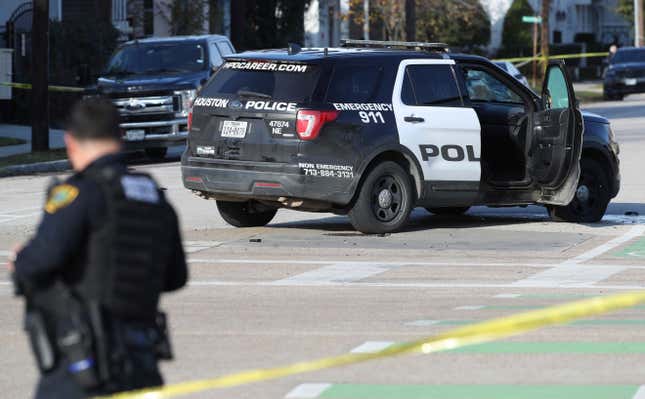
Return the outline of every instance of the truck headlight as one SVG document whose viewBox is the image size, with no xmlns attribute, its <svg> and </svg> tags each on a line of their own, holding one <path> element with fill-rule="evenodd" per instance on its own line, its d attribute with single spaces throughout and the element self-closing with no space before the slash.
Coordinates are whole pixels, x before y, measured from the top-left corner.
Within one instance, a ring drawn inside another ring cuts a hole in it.
<svg viewBox="0 0 645 399">
<path fill-rule="evenodd" d="M 176 116 L 181 117 L 187 117 L 191 109 L 194 99 L 195 99 L 197 90 L 193 89 L 188 90 L 184 90 L 174 91 L 173 94 L 179 97 L 179 108 L 176 113 Z"/>
</svg>

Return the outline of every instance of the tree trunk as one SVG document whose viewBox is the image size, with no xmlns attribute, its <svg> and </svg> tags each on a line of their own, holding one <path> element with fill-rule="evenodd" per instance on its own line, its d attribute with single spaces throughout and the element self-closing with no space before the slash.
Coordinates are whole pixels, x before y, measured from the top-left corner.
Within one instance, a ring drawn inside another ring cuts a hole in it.
<svg viewBox="0 0 645 399">
<path fill-rule="evenodd" d="M 405 0 L 405 19 L 406 41 L 416 41 L 416 0 Z"/>
<path fill-rule="evenodd" d="M 32 151 L 45 151 L 49 149 L 49 103 L 48 99 L 49 39 L 49 0 L 35 0 L 33 4 L 31 69 L 32 69 L 31 111 L 32 119 Z"/>
</svg>

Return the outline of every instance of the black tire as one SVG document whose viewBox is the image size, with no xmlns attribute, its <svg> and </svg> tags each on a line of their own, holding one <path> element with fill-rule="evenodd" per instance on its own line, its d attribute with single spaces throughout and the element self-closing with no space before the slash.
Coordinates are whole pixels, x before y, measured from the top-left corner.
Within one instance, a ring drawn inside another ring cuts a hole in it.
<svg viewBox="0 0 645 399">
<path fill-rule="evenodd" d="M 155 160 L 160 160 L 164 159 L 167 153 L 168 149 L 169 148 L 163 147 L 155 147 L 153 148 L 145 148 L 145 152 L 148 157 Z"/>
<path fill-rule="evenodd" d="M 611 198 L 610 178 L 602 164 L 594 159 L 587 158 L 581 160 L 581 174 L 576 195 L 572 201 L 567 206 L 549 206 L 547 208 L 551 217 L 554 221 L 559 221 L 579 223 L 592 223 L 599 222 L 604 215 Z"/>
<path fill-rule="evenodd" d="M 237 227 L 257 227 L 264 226 L 270 222 L 277 213 L 277 209 L 266 210 L 266 208 L 262 208 L 251 201 L 243 202 L 235 202 L 223 201 L 217 200 L 217 206 L 220 214 L 225 221 L 231 225 Z"/>
<path fill-rule="evenodd" d="M 361 232 L 374 234 L 389 233 L 400 230 L 406 224 L 414 202 L 414 191 L 410 175 L 398 164 L 387 160 L 373 168 L 367 175 L 359 190 L 357 198 L 349 214 L 350 220 L 355 229 Z"/>
<path fill-rule="evenodd" d="M 446 207 L 436 208 L 428 207 L 424 209 L 428 210 L 427 211 L 436 215 L 451 215 L 455 216 L 457 215 L 461 215 L 467 212 L 470 208 L 471 207 Z"/>
</svg>

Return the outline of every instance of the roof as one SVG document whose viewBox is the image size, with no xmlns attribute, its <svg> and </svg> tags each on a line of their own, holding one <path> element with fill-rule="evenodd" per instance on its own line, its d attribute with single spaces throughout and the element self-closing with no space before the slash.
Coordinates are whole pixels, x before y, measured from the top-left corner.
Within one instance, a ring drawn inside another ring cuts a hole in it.
<svg viewBox="0 0 645 399">
<path fill-rule="evenodd" d="M 225 35 L 191 35 L 179 36 L 157 37 L 152 37 L 140 39 L 132 40 L 125 43 L 125 44 L 144 43 L 155 43 L 187 41 L 200 41 L 210 39 L 225 40 L 229 40 Z"/>
<path fill-rule="evenodd" d="M 389 56 L 397 58 L 444 58 L 443 53 L 381 48 L 303 48 L 300 52 L 290 55 L 287 49 L 254 50 L 230 55 L 224 58 L 231 59 L 256 59 L 280 61 L 305 62 L 314 62 L 326 59 L 361 58 L 387 57 Z"/>
</svg>

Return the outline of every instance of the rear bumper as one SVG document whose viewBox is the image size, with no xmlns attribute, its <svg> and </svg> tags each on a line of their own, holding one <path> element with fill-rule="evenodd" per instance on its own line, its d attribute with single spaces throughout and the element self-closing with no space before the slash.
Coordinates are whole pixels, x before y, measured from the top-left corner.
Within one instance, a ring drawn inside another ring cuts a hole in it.
<svg viewBox="0 0 645 399">
<path fill-rule="evenodd" d="M 639 79 L 637 84 L 633 85 L 626 85 L 622 80 L 606 81 L 604 83 L 604 91 L 606 94 L 615 95 L 619 94 L 621 95 L 632 94 L 645 93 L 645 79 Z"/>
<path fill-rule="evenodd" d="M 141 129 L 145 130 L 145 138 L 142 140 L 131 141 L 124 137 L 124 143 L 126 150 L 130 150 L 157 147 L 165 147 L 183 144 L 186 140 L 188 136 L 187 125 L 187 118 L 173 119 L 175 120 L 163 121 L 135 122 L 131 123 L 122 123 L 120 126 L 124 131 L 136 129 Z"/>
<path fill-rule="evenodd" d="M 344 205 L 350 202 L 352 196 L 350 192 L 351 180 L 341 181 L 330 179 L 318 179 L 304 175 L 297 164 L 223 160 L 193 157 L 184 155 L 182 159 L 182 179 L 185 187 L 189 189 L 226 197 L 234 197 L 240 199 L 261 199 L 271 201 L 277 201 L 282 198 L 309 200 L 338 205 Z"/>
</svg>

